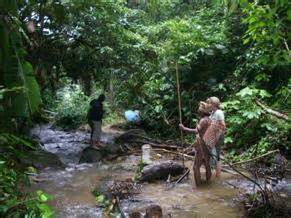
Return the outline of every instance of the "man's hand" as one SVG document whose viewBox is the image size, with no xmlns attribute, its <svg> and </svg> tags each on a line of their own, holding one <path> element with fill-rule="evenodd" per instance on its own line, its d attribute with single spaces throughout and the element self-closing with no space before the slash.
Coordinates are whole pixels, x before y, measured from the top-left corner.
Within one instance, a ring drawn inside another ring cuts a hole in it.
<svg viewBox="0 0 291 218">
<path fill-rule="evenodd" d="M 186 127 L 182 124 L 180 122 L 179 127 L 180 129 L 184 131 L 193 133 L 197 134 L 198 133 L 197 129 L 193 129 Z"/>
<path fill-rule="evenodd" d="M 185 126 L 181 123 L 180 122 L 179 127 L 181 130 L 185 130 Z"/>
</svg>

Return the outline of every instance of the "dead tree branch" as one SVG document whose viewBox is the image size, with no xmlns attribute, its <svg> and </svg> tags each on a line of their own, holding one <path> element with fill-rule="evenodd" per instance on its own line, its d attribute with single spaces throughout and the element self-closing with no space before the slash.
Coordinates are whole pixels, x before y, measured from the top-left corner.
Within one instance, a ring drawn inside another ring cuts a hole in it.
<svg viewBox="0 0 291 218">
<path fill-rule="evenodd" d="M 277 117 L 277 118 L 287 120 L 285 121 L 289 121 L 288 115 L 282 113 L 272 109 L 268 107 L 262 103 L 258 100 L 255 101 L 257 105 L 261 108 L 267 113 Z"/>
<path fill-rule="evenodd" d="M 233 165 L 238 165 L 247 163 L 252 162 L 267 156 L 271 154 L 279 152 L 279 150 L 277 149 L 275 150 L 273 150 L 268 152 L 264 154 L 248 160 L 237 162 L 231 164 Z"/>
</svg>

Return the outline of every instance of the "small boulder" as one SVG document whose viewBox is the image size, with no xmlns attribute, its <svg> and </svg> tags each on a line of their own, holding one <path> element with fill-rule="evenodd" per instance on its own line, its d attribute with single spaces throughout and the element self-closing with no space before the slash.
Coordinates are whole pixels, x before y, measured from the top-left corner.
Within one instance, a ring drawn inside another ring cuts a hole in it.
<svg viewBox="0 0 291 218">
<path fill-rule="evenodd" d="M 98 150 L 91 147 L 88 147 L 83 150 L 80 158 L 79 163 L 92 163 L 97 162 L 104 158 L 109 156 L 110 155 L 115 155 L 122 154 L 123 152 L 123 151 L 119 145 L 115 144 L 107 144 L 103 147 L 100 147 Z"/>
<path fill-rule="evenodd" d="M 103 155 L 101 151 L 102 150 L 98 150 L 91 147 L 88 147 L 83 150 L 80 158 L 79 163 L 92 163 L 100 161 L 103 157 Z"/>
<path fill-rule="evenodd" d="M 153 202 L 149 200 L 142 199 L 136 198 L 131 198 L 129 199 L 124 199 L 120 200 L 119 208 L 121 213 L 123 217 L 136 218 L 162 218 L 163 216 L 162 209 L 160 206 Z"/>
<path fill-rule="evenodd" d="M 159 205 L 153 204 L 149 204 L 151 205 L 146 205 L 142 207 L 133 209 L 132 211 L 128 211 L 128 213 L 127 213 L 129 218 L 162 218 L 163 216 L 162 209 Z"/>
<path fill-rule="evenodd" d="M 158 205 L 150 205 L 150 206 L 146 208 L 146 218 L 161 218 L 163 217 L 162 208 Z"/>
<path fill-rule="evenodd" d="M 64 168 L 64 165 L 60 160 L 58 156 L 54 154 L 41 149 L 40 149 L 33 151 L 29 151 L 22 156 L 21 157 L 19 160 L 20 163 L 25 165 L 32 166 L 38 169 L 43 169 L 48 167 L 55 168 Z"/>
</svg>

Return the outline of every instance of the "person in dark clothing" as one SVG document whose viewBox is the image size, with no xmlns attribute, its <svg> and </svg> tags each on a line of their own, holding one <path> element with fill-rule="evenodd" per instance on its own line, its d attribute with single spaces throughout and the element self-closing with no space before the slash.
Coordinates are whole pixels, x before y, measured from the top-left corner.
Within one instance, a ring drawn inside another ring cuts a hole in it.
<svg viewBox="0 0 291 218">
<path fill-rule="evenodd" d="M 104 114 L 103 103 L 105 99 L 105 95 L 103 94 L 102 94 L 97 98 L 99 99 L 93 99 L 90 103 L 90 108 L 89 108 L 87 116 L 88 122 L 91 128 L 91 146 L 96 149 L 100 146 L 100 140 L 101 134 L 102 128 L 101 130 L 103 116 Z"/>
</svg>

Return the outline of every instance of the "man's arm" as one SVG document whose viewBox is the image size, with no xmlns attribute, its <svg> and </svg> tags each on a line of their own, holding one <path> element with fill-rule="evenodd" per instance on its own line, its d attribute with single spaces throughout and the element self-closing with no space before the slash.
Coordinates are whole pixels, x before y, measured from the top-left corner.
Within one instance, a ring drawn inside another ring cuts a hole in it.
<svg viewBox="0 0 291 218">
<path fill-rule="evenodd" d="M 217 123 L 218 124 L 222 126 L 224 130 L 226 129 L 225 118 L 223 111 L 220 110 L 218 114 L 218 118 Z"/>
<path fill-rule="evenodd" d="M 197 129 L 196 128 L 194 129 L 186 127 L 182 124 L 179 124 L 180 129 L 187 132 L 193 133 L 197 133 Z"/>
</svg>

